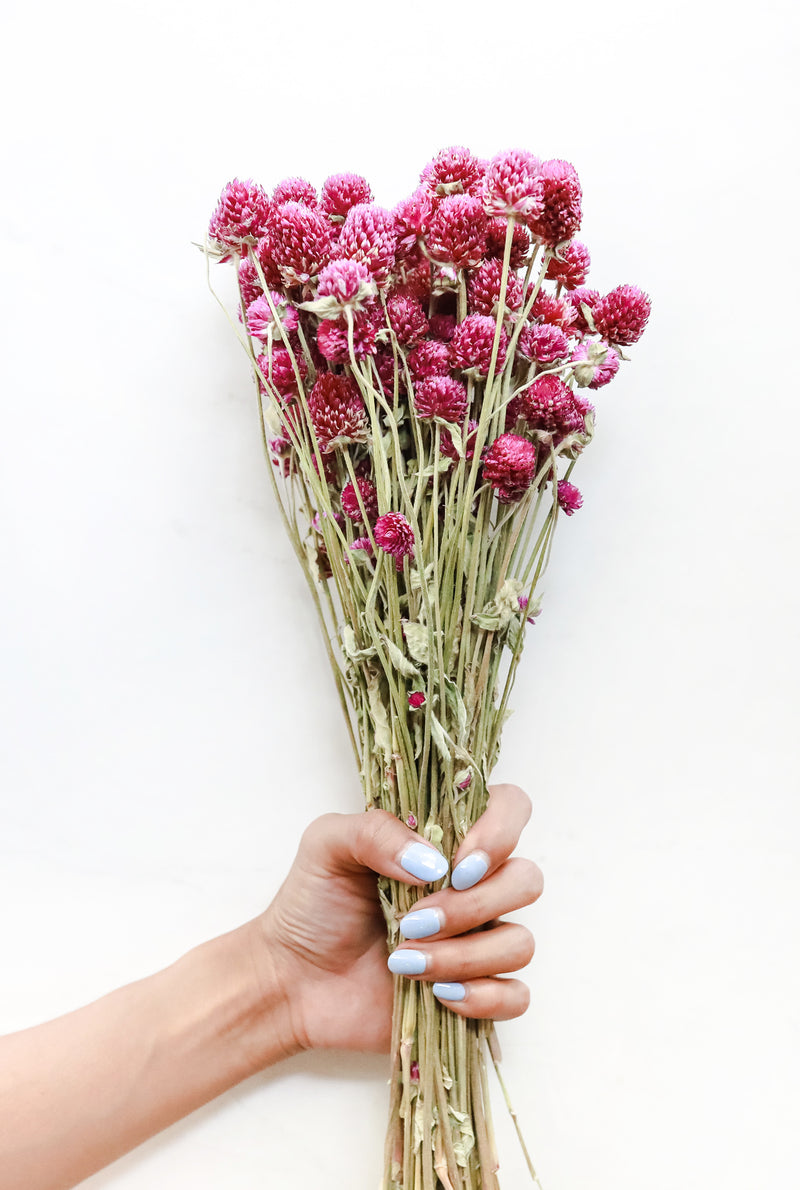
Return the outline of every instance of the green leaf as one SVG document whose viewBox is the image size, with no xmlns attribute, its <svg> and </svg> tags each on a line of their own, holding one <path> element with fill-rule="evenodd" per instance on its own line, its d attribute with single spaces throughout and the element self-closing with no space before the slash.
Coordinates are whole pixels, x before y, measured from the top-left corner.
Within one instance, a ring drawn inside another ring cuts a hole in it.
<svg viewBox="0 0 800 1190">
<path fill-rule="evenodd" d="M 459 458 L 463 458 L 464 454 L 464 449 L 462 436 L 460 427 L 454 423 L 448 422 L 441 418 L 436 417 L 435 421 L 448 431 L 455 449 Z M 449 457 L 445 456 L 449 465 L 451 461 Z"/>
<path fill-rule="evenodd" d="M 404 677 L 413 677 L 420 676 L 420 672 L 416 666 L 409 660 L 405 656 L 399 647 L 387 637 L 383 635 L 382 639 L 389 653 L 390 659 L 395 669 L 399 671 Z"/>
</svg>

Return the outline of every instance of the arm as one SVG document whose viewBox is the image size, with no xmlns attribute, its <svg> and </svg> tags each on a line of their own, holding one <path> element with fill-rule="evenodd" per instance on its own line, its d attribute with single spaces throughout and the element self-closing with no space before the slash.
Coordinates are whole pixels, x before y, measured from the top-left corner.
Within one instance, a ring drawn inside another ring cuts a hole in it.
<svg viewBox="0 0 800 1190">
<path fill-rule="evenodd" d="M 409 848 L 420 849 L 420 837 L 388 813 L 375 810 L 356 815 L 325 815 L 306 830 L 288 878 L 265 913 L 233 931 L 195 948 L 165 970 L 115 991 L 92 1004 L 49 1022 L 0 1039 L 0 1190 L 67 1190 L 138 1144 L 252 1074 L 305 1048 L 388 1050 L 393 986 L 387 959 L 385 927 L 375 894 L 376 871 L 425 890 L 426 878 L 408 871 Z M 444 889 L 421 899 L 421 907 L 438 909 L 439 930 L 407 945 L 426 956 L 425 980 L 461 980 L 465 995 L 447 1006 L 461 1016 L 505 1018 L 525 1012 L 528 990 L 519 980 L 486 978 L 526 965 L 533 951 L 532 937 L 524 927 L 501 922 L 473 934 L 468 932 L 538 898 L 542 874 L 530 861 L 508 858 L 531 811 L 527 797 L 513 785 L 492 788 L 489 807 L 454 855 L 454 865 L 477 851 L 481 882 L 468 890 Z"/>
</svg>

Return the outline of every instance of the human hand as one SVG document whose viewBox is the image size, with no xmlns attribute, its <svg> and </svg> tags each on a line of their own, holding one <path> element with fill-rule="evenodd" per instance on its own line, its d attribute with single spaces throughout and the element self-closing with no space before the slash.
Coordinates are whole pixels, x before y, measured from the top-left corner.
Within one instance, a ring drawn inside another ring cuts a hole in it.
<svg viewBox="0 0 800 1190">
<path fill-rule="evenodd" d="M 376 893 L 376 872 L 424 890 L 430 878 L 415 877 L 401 864 L 411 846 L 427 846 L 420 837 L 387 811 L 373 810 L 357 815 L 327 814 L 314 821 L 303 835 L 291 871 L 269 908 L 252 923 L 258 936 L 251 953 L 265 968 L 264 983 L 280 989 L 290 1032 L 289 1049 L 340 1048 L 386 1052 L 390 1044 L 393 983 L 387 960 L 386 927 Z M 452 860 L 456 885 L 422 897 L 411 914 L 401 921 L 401 932 L 416 940 L 400 944 L 390 961 L 395 970 L 410 977 L 457 986 L 435 988 L 450 1009 L 465 1017 L 507 1019 L 523 1014 L 529 1003 L 528 988 L 519 980 L 493 977 L 526 966 L 534 951 L 533 936 L 524 926 L 498 921 L 499 916 L 535 902 L 543 888 L 542 872 L 531 860 L 510 857 L 532 809 L 528 797 L 516 785 L 492 785 L 487 810 L 468 833 Z"/>
</svg>

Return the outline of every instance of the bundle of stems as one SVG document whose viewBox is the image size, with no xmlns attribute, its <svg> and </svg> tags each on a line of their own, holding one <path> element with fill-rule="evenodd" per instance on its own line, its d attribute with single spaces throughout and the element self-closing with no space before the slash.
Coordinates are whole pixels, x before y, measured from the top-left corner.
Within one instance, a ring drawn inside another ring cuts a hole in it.
<svg viewBox="0 0 800 1190">
<path fill-rule="evenodd" d="M 580 507 L 580 494 L 569 481 L 576 460 L 593 436 L 593 408 L 578 389 L 605 383 L 617 369 L 621 345 L 638 339 L 650 308 L 645 295 L 628 285 L 605 296 L 582 288 L 589 255 L 572 237 L 581 191 L 564 162 L 546 163 L 516 150 L 483 163 L 463 149 L 445 150 L 423 170 L 420 189 L 390 213 L 374 205 L 365 180 L 348 174 L 328 178 L 319 197 L 303 179 L 286 179 L 270 197 L 252 183 L 233 182 L 223 192 L 205 245 L 206 257 L 237 262 L 242 343 L 253 367 L 261 432 L 278 508 L 311 592 L 367 803 L 396 815 L 450 857 L 484 808 L 528 626 L 533 620 L 558 518 Z M 492 1024 L 460 1018 L 437 1002 L 428 983 L 395 976 L 390 1107 L 383 1190 L 491 1190 L 500 1184 L 487 1087 L 487 1056 L 498 1065 Z M 412 909 L 419 890 L 382 877 L 378 887 L 391 950 L 399 940 L 398 921 Z"/>
</svg>

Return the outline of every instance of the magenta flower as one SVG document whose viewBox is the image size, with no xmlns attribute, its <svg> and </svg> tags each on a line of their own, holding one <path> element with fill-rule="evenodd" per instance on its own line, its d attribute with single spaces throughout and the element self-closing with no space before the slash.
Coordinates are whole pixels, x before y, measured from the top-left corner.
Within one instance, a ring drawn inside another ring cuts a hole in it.
<svg viewBox="0 0 800 1190">
<path fill-rule="evenodd" d="M 577 487 L 567 480 L 559 480 L 557 484 L 557 495 L 559 508 L 564 511 L 566 515 L 570 516 L 582 506 L 583 500 L 582 494 Z"/>
<path fill-rule="evenodd" d="M 407 361 L 412 376 L 416 380 L 420 380 L 437 375 L 445 375 L 449 373 L 450 361 L 450 353 L 447 344 L 433 339 L 429 339 L 424 341 L 408 354 Z"/>
<path fill-rule="evenodd" d="M 272 207 L 266 192 L 252 180 L 235 179 L 225 186 L 210 221 L 208 233 L 211 240 L 241 253 L 247 244 L 255 244 L 267 229 Z M 223 259 L 229 259 L 230 254 Z"/>
<path fill-rule="evenodd" d="M 425 237 L 435 208 L 434 198 L 428 190 L 420 188 L 406 199 L 397 204 L 393 211 L 397 237 L 397 253 L 404 256 L 417 248 L 418 240 Z"/>
<path fill-rule="evenodd" d="M 377 491 L 373 483 L 367 478 L 357 478 L 358 489 L 367 519 L 371 522 L 377 516 L 378 506 Z M 364 518 L 359 505 L 354 486 L 351 481 L 343 488 L 341 495 L 341 502 L 343 510 L 348 517 L 354 521 L 361 522 Z"/>
<path fill-rule="evenodd" d="M 506 234 L 508 222 L 505 217 L 493 217 L 488 220 L 487 227 L 486 257 L 502 260 L 504 255 Z M 531 239 L 528 231 L 524 224 L 515 222 L 513 228 L 511 250 L 509 264 L 510 269 L 517 270 L 525 264 L 531 248 Z"/>
<path fill-rule="evenodd" d="M 485 251 L 486 218 L 480 199 L 467 194 L 455 194 L 440 201 L 431 219 L 427 240 L 428 251 L 434 259 L 443 264 L 449 264 L 458 269 L 474 268 L 483 258 Z"/>
<path fill-rule="evenodd" d="M 408 703 L 410 707 L 417 709 L 425 704 L 426 697 L 423 691 L 413 691 L 408 696 Z M 415 825 L 416 823 L 416 819 L 414 819 Z"/>
<path fill-rule="evenodd" d="M 368 438 L 366 409 L 356 385 L 349 377 L 325 372 L 318 375 L 308 399 L 309 412 L 314 431 L 322 453 L 327 453 L 348 442 L 364 442 Z"/>
<path fill-rule="evenodd" d="M 417 416 L 422 420 L 431 420 L 436 417 L 457 424 L 462 423 L 467 410 L 468 398 L 465 386 L 447 375 L 434 375 L 417 383 L 414 394 L 414 405 Z"/>
<path fill-rule="evenodd" d="M 240 259 L 237 271 L 238 284 L 244 305 L 248 307 L 258 296 L 262 295 L 263 290 L 255 262 L 251 257 L 247 256 Z"/>
<path fill-rule="evenodd" d="M 590 266 L 590 258 L 589 251 L 583 243 L 573 240 L 566 245 L 559 256 L 553 256 L 549 264 L 546 274 L 546 278 L 561 283 L 568 291 L 584 285 Z"/>
<path fill-rule="evenodd" d="M 350 361 L 349 340 L 347 324 L 344 319 L 322 321 L 317 329 L 316 343 L 321 354 L 329 363 L 346 363 Z M 356 359 L 362 359 L 377 353 L 377 326 L 370 313 L 366 311 L 355 315 L 353 322 L 353 349 Z"/>
<path fill-rule="evenodd" d="M 529 428 L 552 434 L 557 441 L 570 434 L 585 432 L 585 415 L 592 407 L 583 398 L 579 398 L 568 385 L 554 375 L 546 375 L 537 378 L 507 405 L 506 428 L 514 427 L 521 417 Z"/>
<path fill-rule="evenodd" d="M 317 290 L 317 300 L 304 305 L 303 309 L 310 309 L 322 318 L 337 318 L 348 308 L 355 311 L 360 311 L 370 304 L 377 291 L 375 283 L 369 271 L 362 262 L 346 259 L 334 259 L 320 272 Z"/>
<path fill-rule="evenodd" d="M 541 176 L 541 161 L 531 153 L 521 150 L 508 150 L 498 154 L 489 161 L 484 180 L 483 195 L 484 206 L 488 214 L 521 218 L 527 222 L 540 214 L 543 208 L 544 185 Z"/>
<path fill-rule="evenodd" d="M 394 265 L 397 240 L 395 215 L 376 204 L 358 204 L 349 210 L 342 226 L 338 244 L 339 255 L 362 262 L 367 268 L 380 288 L 385 286 Z"/>
<path fill-rule="evenodd" d="M 409 348 L 415 348 L 425 337 L 429 328 L 428 319 L 419 300 L 404 293 L 396 293 L 388 298 L 386 306 L 388 320 L 400 343 Z"/>
<path fill-rule="evenodd" d="M 308 283 L 311 278 L 319 273 L 329 261 L 331 250 L 331 236 L 330 225 L 325 216 L 318 210 L 296 202 L 288 202 L 277 208 L 270 231 L 269 243 L 272 254 L 287 288 Z"/>
<path fill-rule="evenodd" d="M 453 337 L 457 323 L 454 315 L 442 313 L 433 315 L 430 320 L 430 328 L 431 334 L 437 339 L 449 343 Z"/>
<path fill-rule="evenodd" d="M 486 166 L 480 159 L 474 157 L 468 149 L 461 146 L 453 146 L 440 151 L 435 158 L 424 167 L 420 176 L 420 183 L 433 194 L 444 196 L 463 193 L 473 195 L 479 194 Z"/>
<path fill-rule="evenodd" d="M 378 546 L 397 560 L 414 554 L 414 536 L 412 528 L 406 517 L 397 512 L 388 512 L 378 518 L 374 528 L 374 536 Z"/>
<path fill-rule="evenodd" d="M 564 330 L 557 326 L 547 323 L 528 323 L 521 330 L 517 345 L 517 352 L 525 358 L 544 364 L 550 364 L 568 357 L 570 353 L 570 340 Z"/>
<path fill-rule="evenodd" d="M 365 178 L 353 173 L 341 173 L 328 177 L 322 187 L 319 206 L 333 222 L 343 222 L 351 208 L 360 204 L 370 204 L 374 199 L 369 185 Z"/>
<path fill-rule="evenodd" d="M 512 503 L 521 499 L 530 487 L 536 474 L 536 448 L 530 440 L 514 433 L 506 433 L 499 436 L 490 446 L 483 460 L 483 475 L 493 487 L 498 500 L 502 503 Z"/>
<path fill-rule="evenodd" d="M 613 348 L 602 342 L 588 342 L 584 341 L 575 348 L 571 358 L 578 366 L 573 369 L 574 375 L 579 386 L 597 389 L 609 383 L 619 370 L 619 357 Z"/>
<path fill-rule="evenodd" d="M 269 380 L 276 391 L 285 398 L 292 398 L 298 396 L 298 388 L 294 365 L 288 349 L 282 347 L 277 347 L 272 350 L 271 371 L 270 376 L 270 357 L 266 354 L 260 355 L 257 360 L 258 366 L 265 379 Z M 304 380 L 307 374 L 307 365 L 301 352 L 294 351 L 294 357 L 301 380 Z"/>
<path fill-rule="evenodd" d="M 316 191 L 309 181 L 299 177 L 289 177 L 278 183 L 273 191 L 272 200 L 275 207 L 288 202 L 300 203 L 310 207 L 316 207 L 318 203 Z"/>
<path fill-rule="evenodd" d="M 468 376 L 482 379 L 488 376 L 495 333 L 495 320 L 482 314 L 470 314 L 456 327 L 451 343 L 451 359 L 453 366 L 460 369 Z M 500 372 L 504 364 L 508 339 L 505 331 L 501 328 L 495 372 Z"/>
<path fill-rule="evenodd" d="M 468 282 L 468 303 L 470 312 L 496 317 L 498 309 L 502 277 L 502 262 L 495 257 L 484 261 L 474 272 Z M 522 305 L 523 299 L 522 283 L 515 273 L 508 271 L 505 301 L 506 310 L 518 311 Z"/>
<path fill-rule="evenodd" d="M 569 331 L 576 320 L 576 315 L 574 307 L 568 296 L 557 297 L 551 294 L 540 291 L 534 303 L 531 313 L 532 317 L 542 322 L 561 327 L 564 331 Z"/>
<path fill-rule="evenodd" d="M 372 543 L 370 540 L 369 536 L 363 536 L 355 539 L 350 545 L 350 549 L 354 551 L 364 551 L 370 558 L 374 554 Z"/>
<path fill-rule="evenodd" d="M 576 313 L 574 329 L 586 334 L 590 329 L 582 310 L 582 306 L 587 305 L 591 311 L 600 299 L 599 291 L 586 287 L 579 287 L 569 292 L 568 296 Z"/>
<path fill-rule="evenodd" d="M 651 303 L 648 295 L 636 286 L 628 285 L 620 285 L 599 300 L 592 309 L 593 318 L 598 332 L 611 342 L 624 346 L 630 345 L 638 341 L 644 330 L 651 312 Z"/>
<path fill-rule="evenodd" d="M 571 164 L 563 160 L 554 159 L 542 162 L 543 190 L 543 208 L 537 217 L 528 222 L 531 232 L 547 246 L 554 247 L 570 239 L 580 228 L 582 213 L 581 207 L 582 191 L 577 173 Z"/>
<path fill-rule="evenodd" d="M 273 314 L 268 299 L 263 293 L 248 305 L 246 313 L 247 327 L 251 336 L 264 341 L 271 337 L 280 338 L 280 325 L 286 332 L 298 329 L 298 311 L 288 300 L 285 295 L 277 291 L 269 291 L 277 317 L 277 322 Z"/>
<path fill-rule="evenodd" d="M 464 445 L 464 457 L 468 461 L 474 457 L 475 446 L 478 424 L 477 420 L 469 419 L 466 441 Z M 442 428 L 440 436 L 440 453 L 454 460 L 459 457 L 449 432 L 446 428 Z"/>
</svg>

